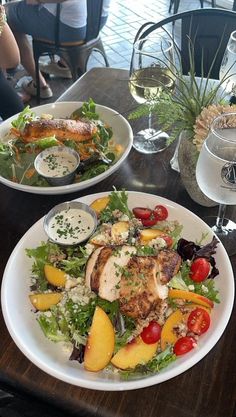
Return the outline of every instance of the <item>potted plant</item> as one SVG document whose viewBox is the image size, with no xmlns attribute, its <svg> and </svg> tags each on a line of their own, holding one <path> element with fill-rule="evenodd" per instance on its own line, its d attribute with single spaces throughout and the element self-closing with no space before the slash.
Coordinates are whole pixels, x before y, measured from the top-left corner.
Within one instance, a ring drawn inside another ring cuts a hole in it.
<svg viewBox="0 0 236 417">
<path fill-rule="evenodd" d="M 235 111 L 235 106 L 230 106 L 224 89 L 222 85 L 228 78 L 228 71 L 221 81 L 210 79 L 211 68 L 213 67 L 217 54 L 215 56 L 207 77 L 196 77 L 195 73 L 194 56 L 194 43 L 189 39 L 190 69 L 188 76 L 183 75 L 180 56 L 178 49 L 176 51 L 178 65 L 169 68 L 175 76 L 176 80 L 176 85 L 174 93 L 164 89 L 152 104 L 152 108 L 153 118 L 156 114 L 156 121 L 161 129 L 169 133 L 169 144 L 178 138 L 177 153 L 176 151 L 174 160 L 178 157 L 178 166 L 182 181 L 191 198 L 198 203 L 204 206 L 212 206 L 217 204 L 210 200 L 202 193 L 197 184 L 195 174 L 196 164 L 201 147 L 208 133 L 211 123 L 215 117 L 221 113 Z M 148 114 L 149 107 L 143 104 L 129 115 L 129 119 L 135 119 Z"/>
</svg>

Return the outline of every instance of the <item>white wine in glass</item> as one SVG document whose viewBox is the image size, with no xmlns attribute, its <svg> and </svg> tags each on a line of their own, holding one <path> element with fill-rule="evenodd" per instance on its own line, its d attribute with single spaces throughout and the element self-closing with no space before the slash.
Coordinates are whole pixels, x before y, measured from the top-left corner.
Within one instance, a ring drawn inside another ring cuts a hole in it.
<svg viewBox="0 0 236 417">
<path fill-rule="evenodd" d="M 196 176 L 199 187 L 205 195 L 220 204 L 217 218 L 206 218 L 205 220 L 212 228 L 224 245 L 229 255 L 236 254 L 236 224 L 232 221 L 225 218 L 226 205 L 236 205 L 236 113 L 224 113 L 214 119 L 209 133 L 201 149 L 197 164 L 196 172 Z"/>
<path fill-rule="evenodd" d="M 132 95 L 139 104 L 146 103 L 149 108 L 148 128 L 137 133 L 134 137 L 133 147 L 141 153 L 146 153 L 146 154 L 159 152 L 163 150 L 167 147 L 167 141 L 168 137 L 167 133 L 155 129 L 152 122 L 152 108 L 163 90 L 174 90 L 175 80 L 173 61 L 173 43 L 166 33 L 166 38 L 161 34 L 157 34 L 147 38 L 138 40 L 133 47 L 133 53 L 130 68 L 130 73 L 129 88 Z"/>
</svg>

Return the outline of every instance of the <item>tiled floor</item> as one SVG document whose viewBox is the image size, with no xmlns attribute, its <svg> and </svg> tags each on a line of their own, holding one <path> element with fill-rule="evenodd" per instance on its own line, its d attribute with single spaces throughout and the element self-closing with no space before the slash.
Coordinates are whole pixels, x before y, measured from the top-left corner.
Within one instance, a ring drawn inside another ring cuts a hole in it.
<svg viewBox="0 0 236 417">
<path fill-rule="evenodd" d="M 143 23 L 150 21 L 159 21 L 170 15 L 168 11 L 169 7 L 169 0 L 111 0 L 111 4 L 110 11 L 107 23 L 102 32 L 102 38 L 110 66 L 118 68 L 124 68 L 128 69 L 130 61 L 132 49 L 132 44 L 137 31 Z M 55 78 L 50 78 L 49 83 L 52 88 L 54 95 L 52 99 L 42 101 L 44 103 L 55 101 L 69 86 L 72 81 Z M 200 8 L 200 0 L 181 0 L 179 11 L 189 10 L 193 9 Z M 88 68 L 95 66 L 100 66 L 104 65 L 103 61 L 100 54 L 96 53 L 91 58 L 88 64 Z M 29 104 L 35 105 L 34 98 Z M 205 7 L 209 7 L 209 3 L 205 2 Z"/>
</svg>

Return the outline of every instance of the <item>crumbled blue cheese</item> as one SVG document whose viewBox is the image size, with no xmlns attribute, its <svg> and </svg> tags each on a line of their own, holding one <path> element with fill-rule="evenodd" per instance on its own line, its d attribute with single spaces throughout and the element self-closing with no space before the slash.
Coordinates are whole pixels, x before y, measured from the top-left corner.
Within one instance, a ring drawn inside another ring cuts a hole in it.
<svg viewBox="0 0 236 417">
<path fill-rule="evenodd" d="M 152 240 L 148 242 L 148 246 L 152 247 L 156 249 L 160 249 L 159 250 L 163 249 L 167 247 L 167 245 L 166 241 L 162 238 L 160 237 L 156 237 L 158 238 L 152 239 Z"/>
</svg>

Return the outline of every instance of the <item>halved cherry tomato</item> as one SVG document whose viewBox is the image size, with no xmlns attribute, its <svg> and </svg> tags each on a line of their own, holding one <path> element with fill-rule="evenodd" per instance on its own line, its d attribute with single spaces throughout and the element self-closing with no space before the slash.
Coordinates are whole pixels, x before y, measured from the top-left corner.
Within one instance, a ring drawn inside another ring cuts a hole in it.
<svg viewBox="0 0 236 417">
<path fill-rule="evenodd" d="M 132 209 L 134 216 L 139 219 L 149 219 L 152 213 L 152 210 L 148 208 L 140 207 L 136 207 Z"/>
<path fill-rule="evenodd" d="M 208 329 L 210 325 L 210 317 L 209 313 L 205 310 L 199 307 L 199 308 L 194 309 L 190 314 L 187 321 L 188 330 L 198 335 L 205 333 Z"/>
<path fill-rule="evenodd" d="M 152 214 L 151 217 L 147 219 L 141 219 L 142 225 L 145 227 L 149 227 L 154 226 L 157 222 L 157 220 Z"/>
<path fill-rule="evenodd" d="M 152 344 L 158 342 L 161 336 L 161 326 L 155 321 L 151 321 L 147 327 L 143 329 L 142 334 L 141 332 L 141 337 L 144 343 L 148 344 Z"/>
<path fill-rule="evenodd" d="M 162 205 L 158 205 L 154 207 L 153 214 L 156 218 L 158 221 L 165 220 L 168 216 L 168 211 L 166 207 Z"/>
<path fill-rule="evenodd" d="M 164 239 L 167 245 L 167 247 L 171 247 L 173 243 L 173 240 L 171 236 L 167 235 L 160 236 L 162 237 L 160 238 Z"/>
<path fill-rule="evenodd" d="M 192 350 L 196 344 L 196 342 L 194 338 L 193 337 L 185 336 L 186 337 L 182 337 L 177 340 L 173 348 L 174 352 L 177 356 L 185 354 Z"/>
<path fill-rule="evenodd" d="M 208 276 L 211 270 L 211 266 L 209 261 L 207 259 L 203 258 L 198 258 L 194 260 L 190 268 L 190 277 L 193 281 L 197 282 L 201 282 L 205 280 Z"/>
</svg>

